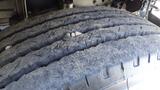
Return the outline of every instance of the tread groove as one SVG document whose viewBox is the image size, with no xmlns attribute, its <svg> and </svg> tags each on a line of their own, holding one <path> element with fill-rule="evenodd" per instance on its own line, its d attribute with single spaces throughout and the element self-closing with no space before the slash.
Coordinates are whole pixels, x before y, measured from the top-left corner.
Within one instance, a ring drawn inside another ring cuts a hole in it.
<svg viewBox="0 0 160 90">
<path fill-rule="evenodd" d="M 90 87 L 90 86 L 87 76 L 85 76 L 85 80 L 88 87 Z"/>
<path fill-rule="evenodd" d="M 148 63 L 152 62 L 150 61 L 151 57 L 150 53 L 149 52 L 148 57 Z"/>
<path fill-rule="evenodd" d="M 138 67 L 140 64 L 140 57 L 138 55 L 137 59 L 134 60 L 133 65 L 134 67 Z"/>
<path fill-rule="evenodd" d="M 124 73 L 124 66 L 122 61 L 121 63 L 121 68 Z"/>
</svg>

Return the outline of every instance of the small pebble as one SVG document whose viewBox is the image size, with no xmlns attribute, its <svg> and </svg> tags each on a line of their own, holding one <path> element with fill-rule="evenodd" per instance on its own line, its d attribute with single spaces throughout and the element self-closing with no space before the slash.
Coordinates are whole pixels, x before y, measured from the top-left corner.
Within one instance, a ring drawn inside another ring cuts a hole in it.
<svg viewBox="0 0 160 90">
<path fill-rule="evenodd" d="M 6 46 L 5 49 L 6 50 L 10 49 L 12 46 L 8 45 L 10 46 Z"/>
<path fill-rule="evenodd" d="M 67 36 L 71 37 L 75 37 L 82 34 L 83 33 L 79 32 L 75 31 L 77 32 L 67 33 Z"/>
</svg>

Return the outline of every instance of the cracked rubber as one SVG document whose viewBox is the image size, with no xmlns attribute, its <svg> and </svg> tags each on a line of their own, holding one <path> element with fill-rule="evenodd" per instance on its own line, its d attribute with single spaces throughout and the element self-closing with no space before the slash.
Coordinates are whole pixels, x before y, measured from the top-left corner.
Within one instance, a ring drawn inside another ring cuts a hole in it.
<svg viewBox="0 0 160 90">
<path fill-rule="evenodd" d="M 127 90 L 130 84 L 130 82 L 128 86 L 128 81 L 130 77 L 136 74 L 135 68 L 139 67 L 143 65 L 142 61 L 148 64 L 153 61 L 152 60 L 155 56 L 157 63 L 159 58 L 160 42 L 160 29 L 155 25 L 143 19 L 133 15 L 125 11 L 120 10 L 111 8 L 101 7 L 87 7 L 85 8 L 77 8 L 55 12 L 52 12 L 32 18 L 34 20 L 30 20 L 18 24 L 5 30 L 0 33 L 0 89 L 9 90 L 98 90 L 102 89 L 107 90 Z M 5 49 L 8 45 L 11 48 Z M 142 57 L 146 57 L 144 61 L 143 61 Z M 77 35 L 74 33 L 79 33 Z"/>
</svg>

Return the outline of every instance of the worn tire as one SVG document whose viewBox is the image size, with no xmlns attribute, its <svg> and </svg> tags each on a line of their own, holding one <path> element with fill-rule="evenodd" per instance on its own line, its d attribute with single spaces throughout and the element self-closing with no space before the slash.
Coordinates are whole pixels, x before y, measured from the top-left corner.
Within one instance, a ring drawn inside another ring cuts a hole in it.
<svg viewBox="0 0 160 90">
<path fill-rule="evenodd" d="M 126 90 L 132 87 L 137 82 L 136 78 L 133 79 L 134 76 L 139 75 L 139 73 L 143 75 L 140 71 L 145 71 L 148 66 L 153 64 L 159 64 L 160 37 L 160 29 L 156 26 L 148 21 L 133 15 L 125 11 L 120 10 L 111 8 L 101 7 L 89 7 L 85 8 L 76 8 L 67 10 L 63 10 L 55 12 L 51 12 L 44 15 L 37 16 L 26 21 L 18 24 L 14 26 L 10 27 L 5 30 L 0 32 L 0 88 L 6 90 L 102 90 Z"/>
</svg>

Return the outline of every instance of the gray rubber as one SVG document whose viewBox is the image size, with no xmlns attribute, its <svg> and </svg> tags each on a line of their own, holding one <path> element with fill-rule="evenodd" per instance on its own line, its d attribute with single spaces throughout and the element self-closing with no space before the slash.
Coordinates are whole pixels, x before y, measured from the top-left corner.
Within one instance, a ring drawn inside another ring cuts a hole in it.
<svg viewBox="0 0 160 90">
<path fill-rule="evenodd" d="M 141 56 L 147 56 L 146 63 L 152 62 L 152 53 L 158 55 L 160 47 L 160 32 L 158 27 L 143 19 L 136 16 L 132 15 L 127 12 L 116 9 L 109 8 L 103 7 L 89 7 L 87 8 L 76 8 L 68 10 L 64 10 L 56 12 L 51 12 L 47 14 L 35 17 L 32 22 L 28 21 L 9 28 L 1 33 L 0 34 L 0 67 L 0 88 L 6 90 L 99 90 L 103 88 L 107 88 L 111 90 L 111 86 L 117 85 L 117 82 L 128 80 L 129 77 L 135 75 L 134 69 L 142 64 Z M 128 88 L 126 81 L 125 83 L 125 87 L 120 88 L 115 90 L 125 90 L 123 88 Z M 5 50 L 6 46 L 10 46 L 10 48 Z"/>
</svg>

